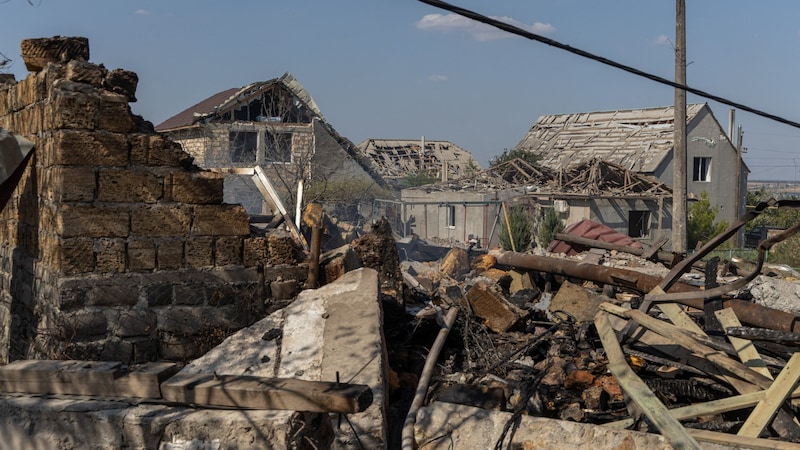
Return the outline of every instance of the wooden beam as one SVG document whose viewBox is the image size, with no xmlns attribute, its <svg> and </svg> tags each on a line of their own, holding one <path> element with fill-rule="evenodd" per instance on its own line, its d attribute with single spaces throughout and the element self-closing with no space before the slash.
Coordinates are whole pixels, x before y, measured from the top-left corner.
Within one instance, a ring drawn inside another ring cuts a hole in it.
<svg viewBox="0 0 800 450">
<path fill-rule="evenodd" d="M 291 217 L 287 211 L 277 192 L 260 166 L 255 166 L 253 178 L 257 187 L 267 201 L 276 208 L 284 218 L 287 227 L 292 234 L 300 243 L 305 251 L 309 251 L 309 245 L 304 236 L 300 233 Z"/>
<path fill-rule="evenodd" d="M 161 387 L 164 398 L 169 401 L 205 406 L 320 412 L 341 413 L 351 413 L 362 412 L 372 403 L 373 395 L 369 386 L 343 383 L 299 380 L 301 379 L 271 378 L 241 375 L 237 376 L 229 375 L 197 374 L 199 375 L 177 376 L 162 383 Z"/>
<path fill-rule="evenodd" d="M 177 367 L 175 363 L 156 362 L 143 364 L 128 370 L 121 362 L 108 362 L 65 360 L 19 360 L 0 367 L 0 391 L 33 394 L 49 394 L 82 395 L 102 397 L 140 398 L 161 399 L 160 382 L 177 372 Z"/>
<path fill-rule="evenodd" d="M 775 415 L 785 400 L 788 398 L 800 379 L 800 353 L 795 353 L 790 359 L 767 391 L 763 400 L 758 403 L 737 434 L 738 436 L 757 437 L 769 423 Z"/>
<path fill-rule="evenodd" d="M 798 450 L 798 444 L 779 440 L 754 438 L 704 430 L 694 429 L 690 429 L 689 432 L 693 437 L 699 441 L 726 445 L 735 448 L 741 448 L 765 450 Z"/>
<path fill-rule="evenodd" d="M 609 368 L 618 380 L 621 388 L 625 391 L 659 431 L 670 443 L 674 448 L 687 449 L 700 449 L 699 444 L 675 418 L 671 415 L 669 411 L 656 396 L 628 365 L 624 355 L 606 313 L 600 311 L 595 317 L 595 325 L 609 361 Z"/>
<path fill-rule="evenodd" d="M 633 320 L 643 326 L 669 339 L 718 366 L 745 380 L 758 386 L 763 389 L 767 389 L 772 384 L 770 379 L 739 362 L 728 358 L 726 354 L 700 343 L 678 327 L 649 316 L 638 310 L 628 310 L 609 303 L 604 303 L 599 306 L 602 310 Z"/>
<path fill-rule="evenodd" d="M 760 373 L 771 379 L 773 378 L 766 365 L 752 342 L 748 340 L 731 336 L 727 337 L 736 350 L 742 363 Z M 723 309 L 715 312 L 716 317 L 724 329 L 741 326 L 741 324 L 732 309 L 728 308 Z"/>
</svg>

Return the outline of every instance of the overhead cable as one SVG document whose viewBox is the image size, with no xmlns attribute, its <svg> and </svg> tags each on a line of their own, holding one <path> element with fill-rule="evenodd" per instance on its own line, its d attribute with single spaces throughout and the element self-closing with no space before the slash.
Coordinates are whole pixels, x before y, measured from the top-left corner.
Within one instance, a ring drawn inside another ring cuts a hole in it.
<svg viewBox="0 0 800 450">
<path fill-rule="evenodd" d="M 418 0 L 421 2 L 494 27 L 510 33 L 552 46 L 569 52 L 651 80 L 674 88 L 681 89 L 696 95 L 763 117 L 800 129 L 800 123 L 735 102 L 686 85 L 681 84 L 640 70 L 559 42 L 469 10 L 438 0 Z"/>
</svg>

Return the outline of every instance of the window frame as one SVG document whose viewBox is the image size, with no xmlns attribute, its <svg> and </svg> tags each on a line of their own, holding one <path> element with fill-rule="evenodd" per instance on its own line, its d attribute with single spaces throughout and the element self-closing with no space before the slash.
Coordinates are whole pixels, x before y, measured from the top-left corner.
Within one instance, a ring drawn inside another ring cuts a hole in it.
<svg viewBox="0 0 800 450">
<path fill-rule="evenodd" d="M 693 176 L 692 181 L 697 182 L 711 182 L 712 158 L 707 156 L 695 156 L 693 162 Z"/>
<path fill-rule="evenodd" d="M 649 235 L 651 226 L 650 222 L 651 218 L 651 212 L 648 210 L 630 210 L 628 213 L 628 236 L 634 238 L 647 238 Z M 634 226 L 635 222 L 637 224 L 642 224 L 639 226 Z"/>
<path fill-rule="evenodd" d="M 455 212 L 456 206 L 454 205 L 445 205 L 446 209 L 446 224 L 449 229 L 456 229 L 456 210 Z"/>
</svg>

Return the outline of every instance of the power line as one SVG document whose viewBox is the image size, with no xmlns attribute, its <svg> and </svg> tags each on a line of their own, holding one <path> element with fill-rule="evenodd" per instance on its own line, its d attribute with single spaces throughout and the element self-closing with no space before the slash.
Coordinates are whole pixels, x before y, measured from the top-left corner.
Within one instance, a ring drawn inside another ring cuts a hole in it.
<svg viewBox="0 0 800 450">
<path fill-rule="evenodd" d="M 518 36 L 546 44 L 627 72 L 674 88 L 681 89 L 696 95 L 763 117 L 800 129 L 800 123 L 735 102 L 683 84 L 676 83 L 672 81 L 585 51 L 573 47 L 503 22 L 457 6 L 438 0 L 418 0 L 421 2 L 494 27 Z"/>
</svg>

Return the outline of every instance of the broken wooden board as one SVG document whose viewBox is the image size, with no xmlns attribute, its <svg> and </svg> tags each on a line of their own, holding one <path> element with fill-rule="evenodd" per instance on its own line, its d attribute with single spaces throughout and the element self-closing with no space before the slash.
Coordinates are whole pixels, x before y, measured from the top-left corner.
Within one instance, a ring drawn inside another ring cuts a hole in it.
<svg viewBox="0 0 800 450">
<path fill-rule="evenodd" d="M 728 339 L 736 350 L 742 363 L 756 371 L 771 379 L 773 378 L 766 365 L 752 342 L 748 340 L 728 335 Z M 725 308 L 715 312 L 717 318 L 724 329 L 741 326 L 741 324 L 731 308 Z"/>
<path fill-rule="evenodd" d="M 161 387 L 164 398 L 169 401 L 205 406 L 320 412 L 341 413 L 355 413 L 364 411 L 372 402 L 373 394 L 369 386 L 343 383 L 314 381 L 286 378 L 274 378 L 240 375 L 198 374 L 174 377 L 163 383 Z"/>
<path fill-rule="evenodd" d="M 758 437 L 763 430 L 769 423 L 783 403 L 791 394 L 800 379 L 800 353 L 795 353 L 790 359 L 767 391 L 764 398 L 756 406 L 737 434 L 740 436 Z"/>
<path fill-rule="evenodd" d="M 595 317 L 595 325 L 609 361 L 609 369 L 614 374 L 623 390 L 625 391 L 659 431 L 675 448 L 688 449 L 700 449 L 699 444 L 675 418 L 671 415 L 666 407 L 628 365 L 606 313 L 600 312 Z"/>
<path fill-rule="evenodd" d="M 51 394 L 82 395 L 98 397 L 144 398 L 161 399 L 160 382 L 177 372 L 177 365 L 173 363 L 149 363 L 130 369 L 120 362 L 80 361 L 69 360 L 18 360 L 0 368 L 0 391 L 33 394 Z"/>
</svg>

